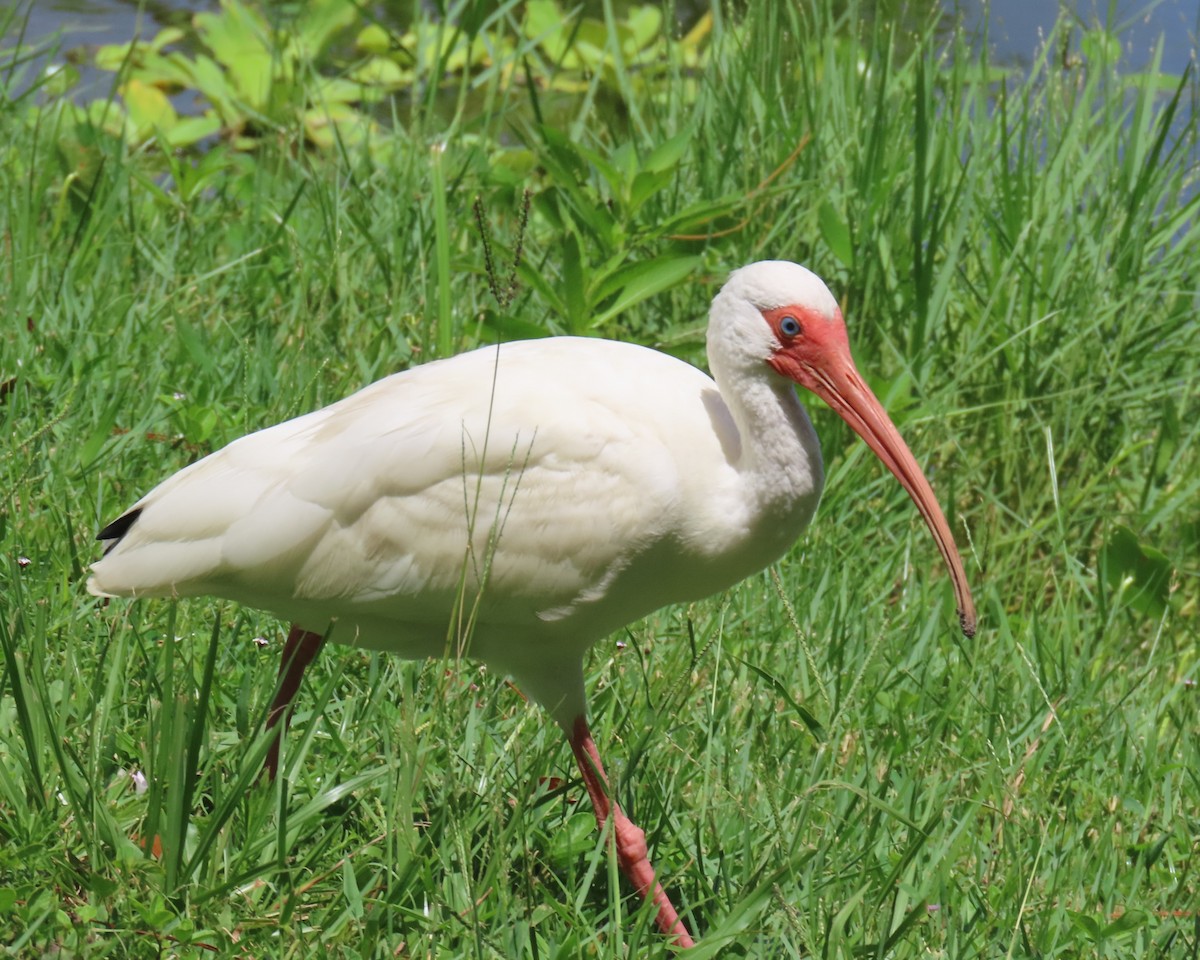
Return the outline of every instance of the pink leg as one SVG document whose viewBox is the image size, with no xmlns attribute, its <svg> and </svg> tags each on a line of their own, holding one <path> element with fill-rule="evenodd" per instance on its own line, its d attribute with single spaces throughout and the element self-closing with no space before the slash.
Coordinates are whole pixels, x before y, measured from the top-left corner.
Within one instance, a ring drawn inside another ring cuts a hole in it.
<svg viewBox="0 0 1200 960">
<path fill-rule="evenodd" d="M 644 834 L 609 797 L 609 784 L 585 717 L 580 715 L 575 721 L 570 744 L 581 771 L 586 788 L 592 800 L 598 824 L 602 829 L 611 814 L 613 821 L 613 833 L 619 866 L 643 899 L 650 899 L 658 909 L 657 924 L 662 933 L 672 936 L 678 947 L 693 947 L 694 943 L 661 885 L 657 880 L 647 857 L 647 847 Z"/>
<path fill-rule="evenodd" d="M 278 772 L 279 750 L 282 733 L 286 731 L 290 715 L 289 707 L 300 686 L 305 669 L 314 659 L 324 643 L 324 636 L 304 630 L 293 623 L 286 641 L 279 668 L 279 687 L 272 704 L 266 723 L 268 731 L 283 721 L 283 730 L 274 738 L 264 763 L 264 770 L 269 780 L 274 780 Z"/>
</svg>

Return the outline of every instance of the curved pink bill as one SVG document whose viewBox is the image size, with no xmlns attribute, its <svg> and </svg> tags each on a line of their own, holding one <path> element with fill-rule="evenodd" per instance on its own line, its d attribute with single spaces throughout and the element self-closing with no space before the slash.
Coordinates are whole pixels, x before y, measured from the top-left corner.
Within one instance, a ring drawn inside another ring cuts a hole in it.
<svg viewBox="0 0 1200 960">
<path fill-rule="evenodd" d="M 905 442 L 880 403 L 858 373 L 851 357 L 840 317 L 818 333 L 819 341 L 814 343 L 811 335 L 821 328 L 808 323 L 806 342 L 792 350 L 784 349 L 774 356 L 772 366 L 816 394 L 838 413 L 865 442 L 895 476 L 908 493 L 925 520 L 952 577 L 961 629 L 968 638 L 976 633 L 976 613 L 962 561 L 947 522 L 927 480 Z"/>
</svg>

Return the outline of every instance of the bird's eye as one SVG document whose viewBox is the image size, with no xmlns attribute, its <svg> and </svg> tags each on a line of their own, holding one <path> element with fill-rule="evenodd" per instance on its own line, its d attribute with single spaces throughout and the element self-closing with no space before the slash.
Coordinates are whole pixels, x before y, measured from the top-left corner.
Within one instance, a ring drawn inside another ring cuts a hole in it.
<svg viewBox="0 0 1200 960">
<path fill-rule="evenodd" d="M 779 327 L 780 331 L 785 337 L 792 338 L 798 336 L 802 330 L 800 322 L 794 316 L 786 315 L 780 321 Z"/>
</svg>

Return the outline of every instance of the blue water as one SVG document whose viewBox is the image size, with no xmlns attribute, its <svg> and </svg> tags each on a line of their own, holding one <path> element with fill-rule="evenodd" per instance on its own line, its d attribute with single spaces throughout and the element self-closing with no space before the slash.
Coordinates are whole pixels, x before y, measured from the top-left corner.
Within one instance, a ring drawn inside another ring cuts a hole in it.
<svg viewBox="0 0 1200 960">
<path fill-rule="evenodd" d="M 1121 36 L 1123 68 L 1137 72 L 1150 64 L 1155 46 L 1161 41 L 1163 48 L 1162 70 L 1177 76 L 1196 61 L 1200 21 L 1200 0 L 1034 0 L 929 0 L 939 2 L 946 18 L 958 18 L 971 37 L 991 48 L 993 63 L 1019 67 L 1033 61 L 1061 10 L 1069 11 L 1081 31 L 1103 25 Z M 72 60 L 83 79 L 72 95 L 82 101 L 108 95 L 113 76 L 87 68 L 88 50 L 96 46 L 124 42 L 136 36 L 150 38 L 166 24 L 155 18 L 155 12 L 165 19 L 176 16 L 186 20 L 188 11 L 216 8 L 218 0 L 158 0 L 147 9 L 130 0 L 24 0 L 15 4 L 0 0 L 0 25 L 14 7 L 18 15 L 0 42 L 0 50 L 12 47 L 23 27 L 25 45 L 36 44 L 44 51 L 33 63 L 42 70 L 53 61 Z M 16 90 L 26 89 L 32 84 L 29 69 Z M 1078 32 L 1068 53 L 1078 54 Z"/>
<path fill-rule="evenodd" d="M 1163 45 L 1162 69 L 1167 73 L 1182 74 L 1187 65 L 1196 60 L 1197 38 L 1200 33 L 1200 0 L 1138 0 L 1134 2 L 1127 0 L 1077 0 L 1061 3 L 1082 30 L 1102 26 L 1121 36 L 1123 65 L 1127 70 L 1140 71 L 1150 64 L 1156 46 L 1161 37 Z M 949 13 L 957 12 L 970 35 L 979 36 L 988 24 L 988 42 L 999 65 L 1024 65 L 1029 63 L 1056 22 L 1061 4 L 1047 0 L 944 0 L 943 6 Z"/>
<path fill-rule="evenodd" d="M 1200 0 L 1076 0 L 1062 3 L 1083 28 L 1101 24 L 1121 30 L 1126 67 L 1136 70 L 1145 67 L 1160 36 L 1164 43 L 1163 68 L 1178 75 L 1196 56 L 1197 38 L 1200 33 Z M 139 14 L 138 4 L 120 0 L 37 0 L 16 4 L 19 20 L 28 15 L 28 38 L 42 40 L 62 30 L 63 48 L 123 42 L 137 35 L 150 36 L 162 26 L 148 10 Z M 970 32 L 978 36 L 985 21 L 990 18 L 989 43 L 999 64 L 1018 65 L 1029 62 L 1054 23 L 1061 5 L 1051 0 L 940 0 L 947 15 L 959 15 Z M 155 10 L 180 11 L 212 8 L 216 2 L 162 0 L 152 5 Z M 0 10 L 11 9 L 14 4 L 0 2 Z"/>
<path fill-rule="evenodd" d="M 0 1 L 0 23 L 7 19 L 8 11 L 16 10 L 16 18 L 3 42 L 6 48 L 15 40 L 24 22 L 26 42 L 48 42 L 57 34 L 62 35 L 61 49 L 65 51 L 74 48 L 126 42 L 135 36 L 150 37 L 164 25 L 156 20 L 149 10 L 140 13 L 138 4 L 117 0 L 36 0 L 14 3 Z M 151 4 L 156 11 L 183 11 L 216 8 L 216 2 L 181 3 L 176 0 Z"/>
</svg>

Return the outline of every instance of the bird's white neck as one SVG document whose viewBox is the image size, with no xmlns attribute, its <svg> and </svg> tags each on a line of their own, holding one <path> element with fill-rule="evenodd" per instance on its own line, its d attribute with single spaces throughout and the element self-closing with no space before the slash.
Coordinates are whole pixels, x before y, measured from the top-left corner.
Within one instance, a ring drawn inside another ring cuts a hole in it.
<svg viewBox="0 0 1200 960">
<path fill-rule="evenodd" d="M 718 386 L 737 428 L 740 440 L 740 458 L 737 466 L 743 480 L 745 496 L 767 514 L 790 513 L 799 506 L 807 523 L 823 485 L 823 465 L 818 439 L 793 384 L 765 368 L 759 375 L 747 376 L 714 371 Z"/>
<path fill-rule="evenodd" d="M 709 368 L 738 431 L 740 450 L 736 458 L 730 457 L 739 475 L 742 494 L 751 509 L 772 517 L 802 513 L 801 528 L 813 514 L 823 481 L 823 470 L 818 439 L 791 381 L 777 373 L 767 362 L 777 344 L 762 314 L 740 288 L 737 273 L 712 302 L 707 338 Z"/>
</svg>

